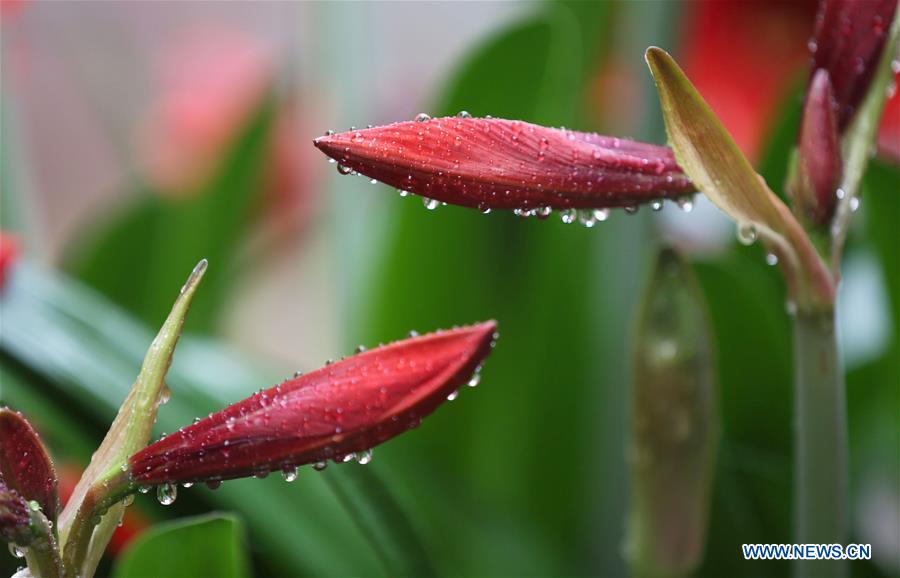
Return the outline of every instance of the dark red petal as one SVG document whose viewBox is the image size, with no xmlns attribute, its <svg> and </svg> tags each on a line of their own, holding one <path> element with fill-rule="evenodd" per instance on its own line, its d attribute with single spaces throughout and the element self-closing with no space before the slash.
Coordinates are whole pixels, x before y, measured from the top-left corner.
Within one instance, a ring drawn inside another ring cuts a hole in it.
<svg viewBox="0 0 900 578">
<path fill-rule="evenodd" d="M 0 539 L 6 542 L 26 546 L 30 541 L 30 512 L 27 502 L 14 490 L 9 487 L 0 479 Z"/>
<path fill-rule="evenodd" d="M 228 479 L 329 459 L 337 459 L 354 452 L 366 450 L 415 426 L 469 379 L 490 352 L 497 323 L 489 322 L 408 339 L 352 356 L 259 393 L 222 411 L 170 435 L 137 453 L 130 459 L 133 479 L 142 484 Z"/>
<path fill-rule="evenodd" d="M 676 163 L 672 152 L 666 147 L 501 119 L 447 117 L 419 121 L 413 121 L 319 137 L 314 145 L 342 166 L 400 189 L 442 202 L 481 209 L 528 209 L 542 207 L 557 209 L 632 206 L 658 199 L 679 197 L 695 190 Z"/>
<path fill-rule="evenodd" d="M 59 511 L 59 500 L 57 490 L 57 477 L 52 463 L 37 433 L 21 414 L 3 407 L 0 411 L 0 476 L 10 488 L 14 489 L 27 500 L 37 501 L 48 520 L 55 521 Z"/>
<path fill-rule="evenodd" d="M 806 97 L 800 134 L 799 157 L 801 181 L 794 187 L 795 201 L 805 217 L 818 226 L 830 222 L 837 200 L 836 188 L 841 176 L 842 168 L 839 137 L 837 131 L 836 108 L 827 71 L 821 68 L 815 75 Z"/>
<path fill-rule="evenodd" d="M 814 38 L 810 45 L 812 53 L 812 73 L 819 69 L 825 69 L 829 73 L 838 107 L 838 122 L 839 132 L 843 132 L 849 124 L 857 108 L 868 89 L 887 41 L 890 27 L 897 7 L 897 0 L 821 0 L 817 14 Z"/>
</svg>

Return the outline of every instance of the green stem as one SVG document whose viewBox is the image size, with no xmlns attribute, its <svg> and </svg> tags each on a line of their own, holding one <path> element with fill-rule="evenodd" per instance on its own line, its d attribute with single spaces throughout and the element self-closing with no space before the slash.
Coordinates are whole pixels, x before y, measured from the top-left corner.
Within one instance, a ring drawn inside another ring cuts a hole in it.
<svg viewBox="0 0 900 578">
<path fill-rule="evenodd" d="M 848 533 L 848 442 L 844 377 L 833 310 L 825 314 L 798 313 L 794 320 L 795 388 L 794 412 L 795 450 L 794 490 L 795 542 L 799 544 L 845 544 Z M 823 560 L 795 562 L 795 578 L 839 578 L 847 575 L 847 564 L 842 561 Z"/>
</svg>

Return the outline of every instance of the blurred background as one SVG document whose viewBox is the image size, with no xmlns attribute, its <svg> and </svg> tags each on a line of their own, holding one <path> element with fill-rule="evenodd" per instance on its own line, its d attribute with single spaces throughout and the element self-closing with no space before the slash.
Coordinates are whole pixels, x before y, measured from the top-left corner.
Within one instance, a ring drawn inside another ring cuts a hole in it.
<svg viewBox="0 0 900 578">
<path fill-rule="evenodd" d="M 310 142 L 324 131 L 467 111 L 664 143 L 665 135 L 642 50 L 654 44 L 672 51 L 773 189 L 780 190 L 800 111 L 816 2 L 566 2 L 130 3 L 2 1 L 1 253 L 12 260 L 0 292 L 0 399 L 26 414 L 47 440 L 66 488 L 72 488 L 137 373 L 144 352 L 192 266 L 203 256 L 211 261 L 169 376 L 173 400 L 160 411 L 157 432 L 170 431 L 291 374 L 407 333 L 496 318 L 502 335 L 478 388 L 466 391 L 415 430 L 376 449 L 373 464 L 333 466 L 321 474 L 305 467 L 293 485 L 276 479 L 230 481 L 217 490 L 191 487 L 169 508 L 140 495 L 110 547 L 110 558 L 154 521 L 217 509 L 234 512 L 246 523 L 248 549 L 256 576 L 382 576 L 378 557 L 323 479 L 345 468 L 372 468 L 386 481 L 441 574 L 455 576 L 624 576 L 623 541 L 629 492 L 626 441 L 629 389 L 628 337 L 639 290 L 662 241 L 688 252 L 708 303 L 716 339 L 723 435 L 719 450 L 708 545 L 699 576 L 786 575 L 786 564 L 740 560 L 740 543 L 790 543 L 791 443 L 791 349 L 782 283 L 759 246 L 740 246 L 731 224 L 699 196 L 689 214 L 668 203 L 662 212 L 618 212 L 592 229 L 449 207 L 427 212 L 420 201 L 360 177 L 340 176 Z M 854 576 L 900 575 L 900 259 L 899 255 L 900 111 L 895 98 L 889 106 L 845 258 L 840 317 L 847 371 L 851 439 L 854 542 L 873 544 L 874 561 L 854 564 Z M 4 555 L 0 570 L 11 573 L 18 561 Z"/>
</svg>

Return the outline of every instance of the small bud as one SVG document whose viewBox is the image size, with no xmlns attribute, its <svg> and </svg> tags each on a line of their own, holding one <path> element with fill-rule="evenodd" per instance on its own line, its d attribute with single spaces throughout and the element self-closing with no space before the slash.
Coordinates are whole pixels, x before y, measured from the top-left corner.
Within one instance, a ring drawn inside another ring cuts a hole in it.
<svg viewBox="0 0 900 578">
<path fill-rule="evenodd" d="M 633 343 L 634 373 L 630 454 L 633 485 L 627 550 L 637 576 L 686 576 L 691 574 L 702 558 L 705 544 L 715 456 L 719 430 L 711 335 L 703 299 L 689 266 L 673 250 L 663 250 L 659 256 L 640 310 Z"/>
<path fill-rule="evenodd" d="M 819 227 L 828 227 L 838 199 L 836 190 L 841 178 L 842 168 L 840 145 L 837 129 L 836 108 L 828 72 L 821 68 L 816 73 L 807 93 L 800 130 L 797 166 L 789 188 L 793 197 L 793 208 L 803 220 Z"/>
<path fill-rule="evenodd" d="M 57 491 L 57 476 L 51 460 L 37 433 L 22 415 L 7 408 L 0 408 L 0 476 L 9 488 L 14 490 L 26 500 L 35 500 L 45 516 L 52 522 L 56 520 L 59 509 L 59 499 Z"/>
<path fill-rule="evenodd" d="M 826 69 L 829 74 L 838 108 L 837 115 L 838 131 L 841 135 L 850 123 L 858 107 L 868 90 L 888 39 L 890 27 L 898 4 L 897 0 L 820 0 L 813 40 L 809 43 L 812 53 L 812 78 L 819 69 Z"/>
<path fill-rule="evenodd" d="M 26 546 L 33 540 L 34 536 L 31 527 L 31 516 L 28 504 L 16 491 L 9 487 L 0 479 L 0 538 L 5 542 L 22 546 Z"/>
</svg>

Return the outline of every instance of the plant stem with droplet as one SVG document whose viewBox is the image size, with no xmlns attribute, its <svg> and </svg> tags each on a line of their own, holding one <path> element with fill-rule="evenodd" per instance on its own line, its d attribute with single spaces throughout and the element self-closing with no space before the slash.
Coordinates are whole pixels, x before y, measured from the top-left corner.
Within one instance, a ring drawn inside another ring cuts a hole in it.
<svg viewBox="0 0 900 578">
<path fill-rule="evenodd" d="M 794 502 L 795 544 L 845 544 L 848 533 L 848 441 L 844 378 L 834 314 L 832 310 L 821 314 L 799 313 L 794 319 L 794 358 L 795 380 L 794 419 L 795 437 Z M 847 575 L 847 562 L 835 560 L 795 561 L 794 574 L 796 578 L 839 578 Z"/>
</svg>

